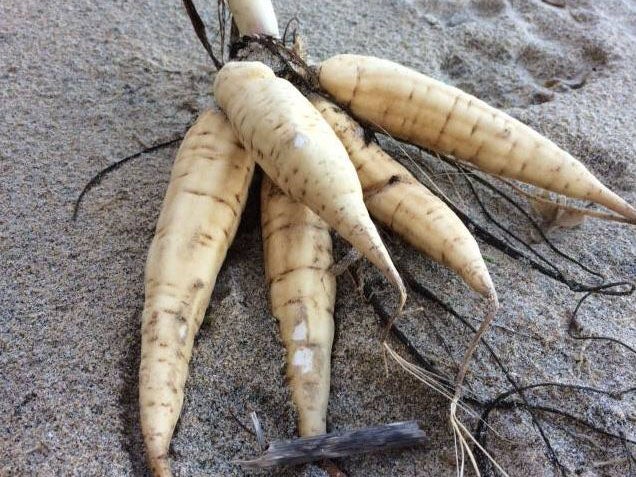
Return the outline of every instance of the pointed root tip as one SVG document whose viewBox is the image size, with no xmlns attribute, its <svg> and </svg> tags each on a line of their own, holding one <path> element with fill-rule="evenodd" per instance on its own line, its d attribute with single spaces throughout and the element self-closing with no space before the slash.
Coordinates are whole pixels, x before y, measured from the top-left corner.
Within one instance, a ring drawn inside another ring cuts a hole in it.
<svg viewBox="0 0 636 477">
<path fill-rule="evenodd" d="M 607 199 L 600 203 L 609 209 L 617 213 L 630 220 L 630 223 L 634 223 L 636 220 L 636 208 L 629 203 L 627 201 L 611 190 L 607 188 L 604 188 L 605 195 Z"/>
<path fill-rule="evenodd" d="M 492 293 L 491 293 L 487 296 L 488 300 L 491 304 L 493 312 L 496 312 L 499 308 L 500 306 L 497 293 L 496 292 L 493 287 Z"/>
<path fill-rule="evenodd" d="M 611 209 L 620 214 L 629 220 L 629 223 L 636 223 L 636 208 L 627 202 L 620 198 L 621 202 Z"/>
<path fill-rule="evenodd" d="M 495 301 L 497 301 L 497 294 L 496 289 L 488 271 L 484 266 L 484 270 L 479 273 L 472 274 L 474 278 L 468 282 L 469 285 L 473 290 L 486 298 L 490 299 L 494 297 Z"/>
<path fill-rule="evenodd" d="M 631 224 L 636 224 L 636 208 L 632 206 L 628 203 L 626 203 L 626 213 L 622 214 L 629 220 Z"/>
<path fill-rule="evenodd" d="M 151 472 L 154 477 L 172 477 L 172 471 L 171 473 L 170 463 L 166 454 L 164 454 L 154 457 L 149 457 L 148 461 Z"/>
<path fill-rule="evenodd" d="M 401 315 L 403 311 L 407 299 L 407 295 L 406 288 L 399 274 L 397 276 L 399 280 L 396 284 L 398 288 L 399 296 L 399 302 L 397 306 L 395 311 L 388 322 L 382 335 L 381 340 L 384 343 L 388 339 L 388 335 L 395 322 Z"/>
<path fill-rule="evenodd" d="M 147 462 L 153 476 L 156 477 L 171 477 L 172 475 L 168 453 L 170 442 L 168 439 L 167 442 L 162 434 L 153 434 L 153 432 L 144 432 L 144 439 Z M 144 426 L 142 421 L 142 430 Z"/>
<path fill-rule="evenodd" d="M 382 262 L 387 265 L 381 268 L 381 269 L 385 278 L 397 288 L 399 295 L 399 299 L 398 304 L 391 320 L 391 326 L 395 319 L 401 315 L 407 299 L 407 291 L 403 279 L 392 261 L 388 256 L 388 252 L 386 252 L 386 259 L 382 256 Z"/>
</svg>

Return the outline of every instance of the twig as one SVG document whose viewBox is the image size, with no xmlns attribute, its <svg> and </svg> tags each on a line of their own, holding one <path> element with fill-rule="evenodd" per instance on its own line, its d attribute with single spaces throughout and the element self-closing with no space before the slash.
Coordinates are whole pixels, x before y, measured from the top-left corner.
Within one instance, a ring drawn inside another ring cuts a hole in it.
<svg viewBox="0 0 636 477">
<path fill-rule="evenodd" d="M 384 451 L 423 445 L 427 440 L 419 421 L 407 421 L 388 424 L 356 430 L 288 440 L 271 442 L 265 454 L 253 459 L 234 462 L 252 468 L 266 468 L 283 465 L 293 465 L 348 456 L 357 454 Z"/>
</svg>

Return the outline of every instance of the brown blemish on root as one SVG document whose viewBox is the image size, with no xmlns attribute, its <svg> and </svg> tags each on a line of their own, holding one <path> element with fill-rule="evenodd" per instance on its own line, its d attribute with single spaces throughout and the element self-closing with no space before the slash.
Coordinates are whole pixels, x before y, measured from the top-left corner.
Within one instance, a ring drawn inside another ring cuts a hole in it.
<svg viewBox="0 0 636 477">
<path fill-rule="evenodd" d="M 437 137 L 433 143 L 435 145 L 437 145 L 442 136 L 443 135 L 448 124 L 460 99 L 460 95 L 457 95 L 454 100 L 453 104 L 446 117 L 442 127 Z"/>
<path fill-rule="evenodd" d="M 481 117 L 479 116 L 475 122 L 475 123 L 471 129 L 470 135 L 471 139 L 472 137 L 475 133 L 477 130 L 479 126 Z"/>
<path fill-rule="evenodd" d="M 198 196 L 207 197 L 216 202 L 220 204 L 224 205 L 230 209 L 234 217 L 238 217 L 238 213 L 235 208 L 232 204 L 222 197 L 202 191 L 193 190 L 189 189 L 184 191 L 186 193 Z"/>
<path fill-rule="evenodd" d="M 356 75 L 354 87 L 352 91 L 351 97 L 347 104 L 348 108 L 350 106 L 352 102 L 356 95 L 358 87 L 359 87 L 361 80 L 361 75 L 360 68 L 358 64 L 356 64 Z"/>
<path fill-rule="evenodd" d="M 394 221 L 397 214 L 400 209 L 405 201 L 408 197 L 403 197 L 399 202 L 393 212 L 389 223 L 389 226 L 392 230 L 394 227 Z"/>
<path fill-rule="evenodd" d="M 290 268 L 285 270 L 277 275 L 278 276 L 270 278 L 270 284 L 281 281 L 287 275 L 294 272 L 305 269 L 321 271 L 324 271 L 323 268 L 311 265 L 307 266 L 303 266 Z"/>
</svg>

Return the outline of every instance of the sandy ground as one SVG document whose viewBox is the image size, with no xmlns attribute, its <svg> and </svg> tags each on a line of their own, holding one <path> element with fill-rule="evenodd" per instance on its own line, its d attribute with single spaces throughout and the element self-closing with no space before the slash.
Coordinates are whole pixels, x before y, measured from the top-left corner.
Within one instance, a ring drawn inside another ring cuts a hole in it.
<svg viewBox="0 0 636 477">
<path fill-rule="evenodd" d="M 175 151 L 174 147 L 147 154 L 112 175 L 90 194 L 76 224 L 70 221 L 73 201 L 90 176 L 113 161 L 179 134 L 196 113 L 209 105 L 213 70 L 195 36 L 179 2 L 29 1 L 0 3 L 0 327 L 0 475 L 146 475 L 136 404 L 144 262 Z M 564 9 L 537 0 L 375 1 L 332 0 L 325 2 L 275 1 L 281 25 L 297 14 L 315 59 L 341 52 L 358 52 L 392 58 L 460 87 L 522 119 L 577 156 L 614 189 L 635 204 L 636 5 L 630 0 L 566 0 Z M 173 441 L 172 460 L 176 475 L 253 475 L 230 462 L 256 453 L 256 441 L 231 418 L 232 413 L 247 424 L 250 410 L 257 410 L 270 439 L 295 436 L 295 416 L 283 378 L 283 357 L 275 323 L 267 311 L 256 201 L 252 200 L 219 280 L 208 315 L 197 339 L 182 417 Z M 431 443 L 424 449 L 345 459 L 338 463 L 349 475 L 455 475 L 453 441 L 447 423 L 447 402 L 390 364 L 387 376 L 379 343 L 381 329 L 373 311 L 346 274 L 339 281 L 329 429 L 336 430 L 413 418 L 422 419 Z M 636 386 L 636 357 L 623 347 L 604 341 L 575 341 L 567 335 L 567 318 L 579 294 L 489 246 L 482 246 L 504 306 L 488 339 L 519 382 L 559 381 L 615 390 Z M 569 475 L 635 475 L 622 443 L 545 412 L 538 417 Z M 636 274 L 634 228 L 590 220 L 581 227 L 551 234 L 560 247 L 611 277 L 633 279 Z M 489 449 L 511 475 L 556 475 L 526 411 L 495 411 Z M 469 337 L 461 325 L 436 306 L 413 294 L 400 325 L 423 353 L 450 374 Z M 634 393 L 618 399 L 591 393 L 548 389 L 528 393 L 530 402 L 555 406 L 615 433 L 622 432 L 636 441 L 636 407 Z M 636 346 L 635 299 L 594 297 L 585 306 L 579 321 L 581 333 L 614 337 Z M 458 310 L 475 317 L 478 303 L 455 276 L 388 237 L 398 262 Z M 492 360 L 482 349 L 468 384 L 483 401 L 510 387 Z M 500 199 L 488 199 L 496 215 L 529 237 L 529 230 Z M 438 182 L 477 215 L 468 192 L 440 175 Z M 317 466 L 283 470 L 275 475 L 324 475 Z M 213 26 L 216 13 L 209 4 L 206 20 Z M 363 263 L 362 272 L 370 279 L 376 273 Z M 391 289 L 380 285 L 381 297 L 389 297 Z"/>
</svg>

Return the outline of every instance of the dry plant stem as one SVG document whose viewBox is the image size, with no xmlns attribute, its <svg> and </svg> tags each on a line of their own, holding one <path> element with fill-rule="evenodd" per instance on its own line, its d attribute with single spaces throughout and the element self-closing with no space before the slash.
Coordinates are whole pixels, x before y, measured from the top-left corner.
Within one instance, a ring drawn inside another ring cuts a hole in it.
<svg viewBox="0 0 636 477">
<path fill-rule="evenodd" d="M 396 63 L 372 57 L 353 55 L 338 55 L 321 63 L 319 67 L 320 86 L 359 118 L 413 144 L 432 149 L 471 163 L 483 171 L 529 183 L 574 198 L 594 201 L 628 218 L 636 219 L 636 209 L 601 183 L 581 162 L 526 125 L 465 92 L 428 77 Z"/>
<path fill-rule="evenodd" d="M 222 55 L 220 61 L 215 55 L 207 37 L 206 28 L 193 3 L 192 0 L 183 0 L 184 6 L 192 24 L 195 33 L 214 64 L 217 70 L 223 66 Z"/>
<path fill-rule="evenodd" d="M 333 131 L 307 99 L 288 81 L 276 77 L 271 69 L 259 62 L 227 63 L 215 79 L 214 91 L 217 102 L 228 116 L 241 142 L 268 175 L 286 194 L 310 208 L 371 261 L 399 291 L 400 298 L 397 315 L 402 310 L 406 297 L 406 289 L 366 209 L 358 177 L 345 149 Z"/>
<path fill-rule="evenodd" d="M 139 393 L 141 426 L 150 467 L 155 476 L 171 476 L 167 454 L 171 437 L 182 407 L 184 388 L 195 335 L 200 327 L 220 268 L 237 229 L 254 169 L 254 164 L 237 142 L 231 127 L 222 113 L 205 112 L 187 133 L 177 155 L 153 240 L 150 247 L 146 266 L 145 303 L 142 318 L 142 334 Z"/>
<path fill-rule="evenodd" d="M 410 172 L 387 154 L 377 143 L 367 141 L 362 127 L 345 112 L 333 103 L 317 95 L 311 95 L 310 99 L 342 141 L 355 167 L 362 186 L 366 205 L 373 217 L 398 234 L 410 244 L 436 261 L 445 265 L 456 271 L 472 289 L 485 296 L 496 295 L 494 286 L 476 241 L 462 222 L 445 203 L 412 176 Z"/>
<path fill-rule="evenodd" d="M 271 443 L 265 454 L 255 459 L 236 462 L 248 467 L 259 468 L 267 468 L 282 465 L 294 465 L 322 460 L 326 458 L 336 458 L 359 454 L 390 450 L 424 445 L 427 440 L 419 422 L 415 421 L 407 421 L 337 433 L 325 434 L 314 437 L 301 438 L 289 441 L 275 441 Z"/>
<path fill-rule="evenodd" d="M 230 10 L 232 13 L 235 23 L 241 36 L 250 36 L 265 35 L 279 38 L 279 31 L 278 24 L 274 9 L 270 0 L 228 0 Z"/>
<path fill-rule="evenodd" d="M 333 313 L 335 304 L 336 280 L 330 269 L 333 263 L 331 238 L 327 224 L 305 206 L 288 197 L 265 176 L 263 180 L 261 195 L 262 230 L 266 279 L 269 287 L 272 312 L 279 322 L 282 340 L 287 350 L 287 377 L 290 383 L 293 400 L 298 411 L 300 437 L 326 433 L 326 416 L 330 385 L 331 350 L 334 333 Z"/>
</svg>

